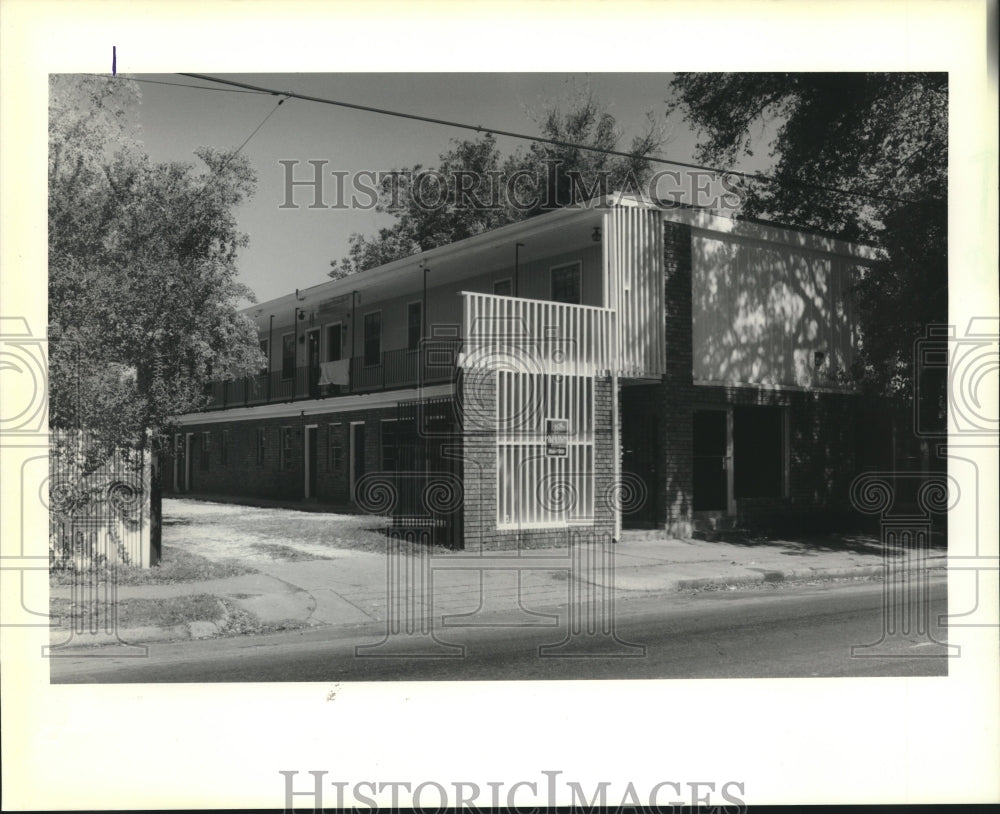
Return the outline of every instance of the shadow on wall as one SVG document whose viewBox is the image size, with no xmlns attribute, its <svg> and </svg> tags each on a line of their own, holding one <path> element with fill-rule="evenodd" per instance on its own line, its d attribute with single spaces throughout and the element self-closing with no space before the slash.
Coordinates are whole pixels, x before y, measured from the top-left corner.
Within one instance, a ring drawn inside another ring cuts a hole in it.
<svg viewBox="0 0 1000 814">
<path fill-rule="evenodd" d="M 855 335 L 851 290 L 855 265 L 851 260 L 804 249 L 764 245 L 747 238 L 695 236 L 692 241 L 692 266 L 694 369 L 695 380 L 716 382 L 830 386 L 852 366 Z"/>
</svg>

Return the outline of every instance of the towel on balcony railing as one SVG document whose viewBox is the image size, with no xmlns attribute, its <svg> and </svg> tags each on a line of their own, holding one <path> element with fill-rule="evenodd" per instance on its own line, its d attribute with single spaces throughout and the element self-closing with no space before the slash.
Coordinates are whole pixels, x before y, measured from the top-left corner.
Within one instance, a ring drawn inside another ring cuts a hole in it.
<svg viewBox="0 0 1000 814">
<path fill-rule="evenodd" d="M 321 373 L 318 383 L 320 385 L 349 385 L 349 371 L 350 359 L 344 359 L 342 360 L 320 363 Z"/>
</svg>

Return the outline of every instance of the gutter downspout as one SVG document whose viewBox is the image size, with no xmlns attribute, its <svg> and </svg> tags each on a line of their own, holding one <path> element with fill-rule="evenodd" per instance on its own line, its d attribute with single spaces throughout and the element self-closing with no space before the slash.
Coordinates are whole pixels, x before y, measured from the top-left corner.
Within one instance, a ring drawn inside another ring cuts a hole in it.
<svg viewBox="0 0 1000 814">
<path fill-rule="evenodd" d="M 422 262 L 421 266 L 423 274 L 423 284 L 421 308 L 421 340 L 427 339 L 427 274 L 431 269 Z M 418 390 L 422 391 L 423 383 L 424 363 L 423 365 L 424 353 L 423 341 L 418 344 Z"/>
</svg>

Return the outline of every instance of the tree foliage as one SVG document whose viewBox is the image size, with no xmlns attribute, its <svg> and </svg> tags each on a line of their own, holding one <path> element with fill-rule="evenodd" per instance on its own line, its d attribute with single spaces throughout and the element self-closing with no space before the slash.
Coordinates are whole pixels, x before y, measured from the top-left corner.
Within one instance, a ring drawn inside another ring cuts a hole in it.
<svg viewBox="0 0 1000 814">
<path fill-rule="evenodd" d="M 255 325 L 236 310 L 240 299 L 253 297 L 237 280 L 237 252 L 248 240 L 237 228 L 235 209 L 252 194 L 257 179 L 245 158 L 205 147 L 196 152 L 202 165 L 152 162 L 140 149 L 133 125 L 138 92 L 128 79 L 54 75 L 50 88 L 49 162 L 49 277 L 50 425 L 59 428 L 84 427 L 103 451 L 143 445 L 147 430 L 166 431 L 174 416 L 202 407 L 204 382 L 211 376 L 241 375 L 261 365 Z"/>
<path fill-rule="evenodd" d="M 947 75 L 930 73 L 763 74 L 677 74 L 672 82 L 668 111 L 680 110 L 702 136 L 696 160 L 729 166 L 763 146 L 771 150 L 773 183 L 748 183 L 741 215 L 778 220 L 804 228 L 832 231 L 849 239 L 873 242 L 884 251 L 885 259 L 873 265 L 858 283 L 857 291 L 863 337 L 857 377 L 879 393 L 906 396 L 914 390 L 913 345 L 929 325 L 947 320 Z M 850 196 L 833 191 L 829 187 L 852 191 Z M 769 143 L 760 144 L 766 132 L 773 135 Z"/>
<path fill-rule="evenodd" d="M 614 118 L 587 91 L 574 96 L 565 110 L 555 105 L 536 117 L 541 136 L 564 145 L 536 142 L 505 157 L 490 132 L 471 140 L 452 140 L 450 149 L 440 155 L 437 167 L 414 166 L 397 169 L 386 175 L 379 188 L 378 210 L 393 215 L 394 223 L 370 238 L 357 233 L 351 235 L 348 255 L 332 264 L 331 277 L 338 278 L 477 234 L 618 189 L 640 190 L 652 171 L 646 157 L 663 143 L 664 134 L 651 117 L 645 132 L 631 141 L 628 158 L 565 145 L 580 144 L 604 150 L 618 150 L 622 134 Z"/>
</svg>

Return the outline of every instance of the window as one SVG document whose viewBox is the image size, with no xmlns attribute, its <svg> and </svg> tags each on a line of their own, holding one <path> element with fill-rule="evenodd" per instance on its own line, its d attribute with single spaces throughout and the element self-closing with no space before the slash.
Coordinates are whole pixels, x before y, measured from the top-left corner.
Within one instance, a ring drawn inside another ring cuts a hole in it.
<svg viewBox="0 0 1000 814">
<path fill-rule="evenodd" d="M 581 263 L 575 263 L 551 268 L 552 300 L 556 302 L 575 304 L 581 304 Z"/>
<path fill-rule="evenodd" d="M 280 464 L 282 470 L 287 470 L 293 468 L 294 431 L 293 427 L 283 427 L 281 431 L 281 437 L 282 441 L 281 448 L 281 459 Z"/>
<path fill-rule="evenodd" d="M 373 312 L 365 315 L 364 320 L 364 331 L 363 362 L 365 366 L 371 366 L 378 365 L 381 360 L 381 312 Z"/>
<path fill-rule="evenodd" d="M 289 379 L 294 378 L 296 362 L 295 341 L 294 334 L 286 334 L 282 336 L 282 366 L 281 371 L 282 379 Z"/>
<path fill-rule="evenodd" d="M 230 430 L 223 430 L 221 436 L 221 441 L 219 455 L 219 460 L 221 466 L 228 466 L 228 450 L 230 439 Z"/>
<path fill-rule="evenodd" d="M 423 334 L 422 327 L 422 303 L 418 301 L 408 304 L 407 312 L 408 340 L 407 349 L 412 351 L 417 349 Z"/>
<path fill-rule="evenodd" d="M 265 339 L 260 341 L 259 346 L 261 352 L 265 358 L 265 362 L 260 371 L 261 374 L 265 374 L 269 372 L 270 367 L 269 344 L 269 340 Z"/>
<path fill-rule="evenodd" d="M 337 361 L 342 359 L 342 328 L 341 323 L 336 323 L 327 327 L 327 361 Z"/>
<path fill-rule="evenodd" d="M 383 472 L 394 472 L 397 468 L 397 455 L 398 449 L 397 426 L 398 422 L 395 419 L 381 420 L 381 435 L 380 458 L 381 468 Z"/>
<path fill-rule="evenodd" d="M 256 461 L 258 466 L 263 466 L 265 459 L 265 449 L 266 439 L 265 430 L 260 427 L 257 431 L 256 454 Z"/>
<path fill-rule="evenodd" d="M 200 461 L 202 470 L 208 470 L 210 463 L 209 456 L 210 458 L 211 432 L 203 432 L 201 442 L 201 452 Z"/>
<path fill-rule="evenodd" d="M 512 282 L 511 278 L 505 278 L 494 282 L 493 287 L 493 294 L 499 296 L 512 296 Z"/>
<path fill-rule="evenodd" d="M 343 469 L 344 457 L 344 443 L 342 435 L 342 423 L 329 424 L 328 435 L 329 433 L 328 454 L 328 472 L 338 472 Z"/>
</svg>

